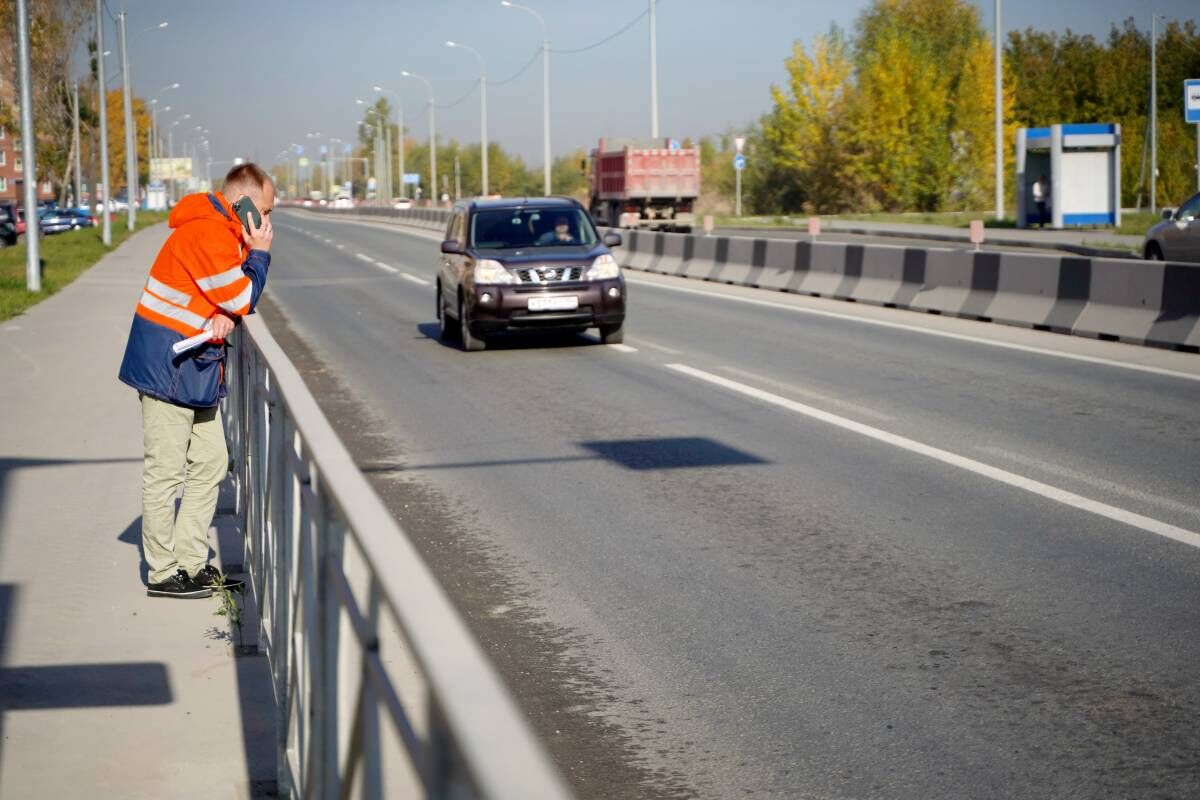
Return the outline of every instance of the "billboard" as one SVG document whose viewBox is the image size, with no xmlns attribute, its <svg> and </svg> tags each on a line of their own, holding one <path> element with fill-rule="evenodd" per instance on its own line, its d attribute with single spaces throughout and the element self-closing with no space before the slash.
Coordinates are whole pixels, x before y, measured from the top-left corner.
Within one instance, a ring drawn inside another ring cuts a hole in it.
<svg viewBox="0 0 1200 800">
<path fill-rule="evenodd" d="M 150 165 L 150 181 L 176 180 L 180 181 L 192 178 L 192 158 L 152 158 Z"/>
</svg>

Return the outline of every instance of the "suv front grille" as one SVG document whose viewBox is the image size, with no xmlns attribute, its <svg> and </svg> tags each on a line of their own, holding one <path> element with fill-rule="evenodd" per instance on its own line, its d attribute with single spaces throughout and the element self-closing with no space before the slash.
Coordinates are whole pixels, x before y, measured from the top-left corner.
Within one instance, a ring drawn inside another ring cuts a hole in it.
<svg viewBox="0 0 1200 800">
<path fill-rule="evenodd" d="M 513 270 L 521 284 L 542 284 L 578 281 L 582 279 L 585 267 L 579 266 L 546 266 L 540 267 L 520 268 Z"/>
</svg>

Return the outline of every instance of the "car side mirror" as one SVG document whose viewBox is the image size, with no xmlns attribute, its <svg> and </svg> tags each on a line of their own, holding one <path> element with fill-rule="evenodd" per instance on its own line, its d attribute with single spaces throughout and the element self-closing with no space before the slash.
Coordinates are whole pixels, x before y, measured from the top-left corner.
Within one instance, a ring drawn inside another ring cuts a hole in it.
<svg viewBox="0 0 1200 800">
<path fill-rule="evenodd" d="M 464 250 L 463 246 L 456 240 L 444 240 L 441 245 L 441 252 L 445 254 L 450 254 L 459 255 L 463 254 Z"/>
<path fill-rule="evenodd" d="M 623 241 L 622 236 L 618 233 L 609 232 L 604 235 L 604 245 L 611 248 L 621 246 Z"/>
<path fill-rule="evenodd" d="M 1174 209 L 1168 208 L 1164 208 L 1161 212 L 1161 219 L 1165 221 L 1171 221 L 1174 217 Z"/>
</svg>

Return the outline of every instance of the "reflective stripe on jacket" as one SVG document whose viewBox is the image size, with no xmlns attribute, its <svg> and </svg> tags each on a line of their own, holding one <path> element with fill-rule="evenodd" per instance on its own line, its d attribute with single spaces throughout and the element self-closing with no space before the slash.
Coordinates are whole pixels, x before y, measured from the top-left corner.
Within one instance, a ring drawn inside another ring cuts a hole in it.
<svg viewBox="0 0 1200 800">
<path fill-rule="evenodd" d="M 200 408 L 215 406 L 224 392 L 223 378 L 224 342 L 211 342 L 176 356 L 171 345 L 201 332 L 210 318 L 221 311 L 236 318 L 252 313 L 265 286 L 270 260 L 269 252 L 252 249 L 243 256 L 243 228 L 226 200 L 218 193 L 186 195 L 171 212 L 168 223 L 173 230 L 154 262 L 138 302 L 118 379 L 143 393 L 177 405 Z"/>
</svg>

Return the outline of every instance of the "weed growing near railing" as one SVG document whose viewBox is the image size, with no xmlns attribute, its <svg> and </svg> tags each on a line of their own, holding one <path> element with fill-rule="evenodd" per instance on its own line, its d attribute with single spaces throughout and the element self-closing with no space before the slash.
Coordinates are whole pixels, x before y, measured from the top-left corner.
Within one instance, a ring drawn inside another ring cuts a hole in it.
<svg viewBox="0 0 1200 800">
<path fill-rule="evenodd" d="M 212 613 L 224 617 L 235 626 L 237 633 L 237 640 L 234 647 L 240 647 L 242 642 L 242 623 L 241 606 L 234 594 L 236 590 L 230 589 L 225 583 L 224 574 L 217 578 L 213 588 L 213 595 L 218 601 L 218 608 Z"/>
</svg>

